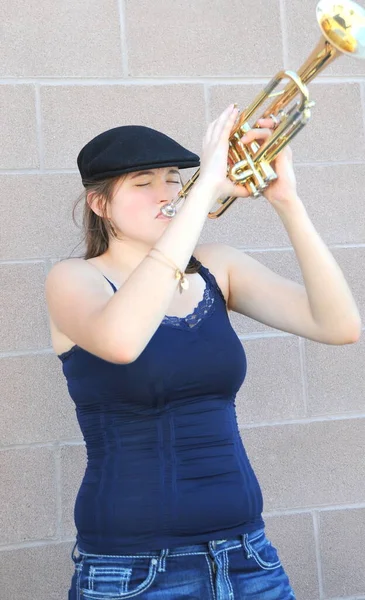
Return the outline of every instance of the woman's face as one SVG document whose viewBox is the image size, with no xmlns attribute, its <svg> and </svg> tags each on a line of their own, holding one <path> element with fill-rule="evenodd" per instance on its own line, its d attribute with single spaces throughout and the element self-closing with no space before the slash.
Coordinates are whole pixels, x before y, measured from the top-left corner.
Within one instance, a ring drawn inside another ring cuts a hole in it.
<svg viewBox="0 0 365 600">
<path fill-rule="evenodd" d="M 161 207 L 175 198 L 181 188 L 181 182 L 178 167 L 167 167 L 135 172 L 127 174 L 121 184 L 117 185 L 113 199 L 109 208 L 111 220 L 122 237 L 153 244 L 160 236 L 171 219 L 164 217 L 159 217 Z"/>
</svg>

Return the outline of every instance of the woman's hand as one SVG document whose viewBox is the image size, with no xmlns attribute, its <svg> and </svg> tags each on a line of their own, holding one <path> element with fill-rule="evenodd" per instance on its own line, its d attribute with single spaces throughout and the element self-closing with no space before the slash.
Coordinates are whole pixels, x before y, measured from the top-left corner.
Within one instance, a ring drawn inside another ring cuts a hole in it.
<svg viewBox="0 0 365 600">
<path fill-rule="evenodd" d="M 235 184 L 227 178 L 227 172 L 229 141 L 230 136 L 239 112 L 235 105 L 230 104 L 216 120 L 209 125 L 203 143 L 199 181 L 202 184 L 206 183 L 214 187 L 217 196 L 233 196 L 245 198 L 251 196 L 244 185 Z M 262 194 L 274 207 L 284 204 L 297 194 L 296 189 L 296 180 L 293 168 L 291 148 L 287 144 L 271 164 L 279 178 L 269 184 Z M 274 128 L 274 121 L 270 118 L 257 120 L 260 127 L 249 130 L 241 139 L 243 144 L 247 146 L 253 141 L 264 142 L 271 136 Z"/>
<path fill-rule="evenodd" d="M 199 179 L 199 186 L 204 186 L 206 185 L 214 190 L 215 199 L 222 195 L 230 195 L 230 190 L 234 190 L 236 196 L 248 195 L 245 189 L 240 186 L 235 186 L 227 177 L 227 172 L 229 141 L 230 135 L 238 115 L 238 110 L 234 104 L 230 104 L 218 118 L 209 125 L 203 141 Z"/>
<path fill-rule="evenodd" d="M 251 196 L 244 185 L 235 184 L 227 178 L 228 153 L 230 136 L 239 112 L 235 104 L 230 104 L 221 115 L 209 125 L 203 143 L 199 180 L 199 185 L 207 185 L 213 189 L 216 198 L 220 196 L 232 196 L 246 198 Z M 292 152 L 288 144 L 276 157 L 271 164 L 279 178 L 269 184 L 262 194 L 274 207 L 284 207 L 292 198 L 297 196 L 296 183 L 292 160 Z M 270 137 L 274 128 L 274 121 L 269 118 L 257 120 L 260 127 L 249 130 L 241 139 L 243 144 L 247 146 L 255 140 L 260 145 Z"/>
<path fill-rule="evenodd" d="M 297 196 L 296 183 L 292 160 L 292 151 L 289 145 L 286 145 L 276 157 L 271 164 L 278 177 L 275 181 L 271 182 L 267 188 L 261 193 L 273 206 L 283 206 L 292 200 L 292 198 Z M 246 135 L 241 138 L 242 144 L 247 145 L 256 139 L 261 146 L 260 142 L 265 142 L 272 134 L 274 127 L 274 121 L 270 118 L 265 119 L 259 119 L 257 123 L 260 125 L 260 128 L 255 128 L 249 131 Z"/>
</svg>

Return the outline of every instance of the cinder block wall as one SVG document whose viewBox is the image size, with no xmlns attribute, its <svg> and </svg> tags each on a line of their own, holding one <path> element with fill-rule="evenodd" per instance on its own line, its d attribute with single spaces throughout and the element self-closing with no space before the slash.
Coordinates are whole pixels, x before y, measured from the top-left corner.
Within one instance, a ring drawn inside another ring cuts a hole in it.
<svg viewBox="0 0 365 600">
<path fill-rule="evenodd" d="M 244 107 L 281 67 L 298 69 L 319 38 L 315 15 L 316 0 L 233 0 L 184 2 L 180 0 L 65 0 L 61 3 L 15 0 L 2 5 L 0 85 L 1 283 L 0 381 L 1 385 L 0 455 L 0 584 L 2 600 L 60 600 L 66 598 L 73 567 L 70 554 L 74 541 L 73 504 L 86 464 L 85 448 L 58 358 L 52 351 L 44 294 L 44 278 L 54 262 L 68 257 L 81 238 L 71 219 L 71 208 L 81 189 L 75 159 L 80 147 L 95 134 L 119 124 L 138 123 L 161 129 L 199 153 L 206 125 L 232 100 Z M 237 402 L 241 433 L 263 488 L 268 532 L 280 552 L 300 600 L 365 599 L 365 477 L 364 338 L 354 345 L 337 347 L 322 345 L 279 332 L 235 314 L 232 320 L 248 355 L 248 375 Z M 317 103 L 310 125 L 292 143 L 299 190 L 314 225 L 342 267 L 364 317 L 365 63 L 342 57 L 310 86 Z M 303 281 L 290 242 L 279 218 L 264 199 L 238 201 L 219 221 L 207 221 L 200 241 L 223 241 L 244 250 L 280 274 Z M 81 255 L 80 245 L 72 256 Z"/>
</svg>

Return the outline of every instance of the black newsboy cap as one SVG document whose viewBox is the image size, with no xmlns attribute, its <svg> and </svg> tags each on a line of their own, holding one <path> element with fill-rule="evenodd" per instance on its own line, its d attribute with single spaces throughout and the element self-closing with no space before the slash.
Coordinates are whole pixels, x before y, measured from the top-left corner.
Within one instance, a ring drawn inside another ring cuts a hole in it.
<svg viewBox="0 0 365 600">
<path fill-rule="evenodd" d="M 134 125 L 121 126 L 105 131 L 94 138 L 83 147 L 78 156 L 77 162 L 83 183 L 96 181 L 126 173 L 143 170 L 171 166 L 176 166 L 181 169 L 199 166 L 200 162 L 199 156 L 186 149 L 170 137 L 158 131 L 144 126 Z"/>
</svg>

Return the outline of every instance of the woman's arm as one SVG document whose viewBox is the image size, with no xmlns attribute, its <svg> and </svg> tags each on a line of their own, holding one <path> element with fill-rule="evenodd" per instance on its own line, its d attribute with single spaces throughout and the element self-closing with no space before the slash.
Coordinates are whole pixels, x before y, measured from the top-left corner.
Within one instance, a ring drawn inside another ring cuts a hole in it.
<svg viewBox="0 0 365 600">
<path fill-rule="evenodd" d="M 223 263 L 228 274 L 229 286 L 228 307 L 232 310 L 275 328 L 316 341 L 329 344 L 346 344 L 356 342 L 361 334 L 361 318 L 351 291 L 340 268 L 329 250 L 315 229 L 301 201 L 296 197 L 282 210 L 278 212 L 294 248 L 302 274 L 305 286 L 282 277 L 248 255 L 230 246 L 211 247 L 209 251 L 216 256 L 211 259 Z M 202 261 L 204 249 L 200 249 L 200 258 Z"/>
<path fill-rule="evenodd" d="M 229 279 L 229 307 L 233 310 L 276 328 L 321 342 L 332 344 L 343 344 L 358 341 L 361 331 L 361 318 L 352 294 L 340 268 L 315 229 L 296 191 L 296 180 L 293 167 L 291 147 L 287 146 L 276 157 L 274 168 L 279 177 L 262 193 L 279 216 L 290 238 L 302 272 L 305 287 L 275 274 L 263 265 L 241 252 L 227 246 L 222 252 L 220 260 L 224 260 Z M 259 121 L 263 128 L 250 130 L 243 139 L 245 144 L 255 140 L 266 140 L 272 133 L 273 123 L 271 119 L 263 119 Z"/>
</svg>

